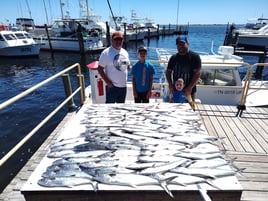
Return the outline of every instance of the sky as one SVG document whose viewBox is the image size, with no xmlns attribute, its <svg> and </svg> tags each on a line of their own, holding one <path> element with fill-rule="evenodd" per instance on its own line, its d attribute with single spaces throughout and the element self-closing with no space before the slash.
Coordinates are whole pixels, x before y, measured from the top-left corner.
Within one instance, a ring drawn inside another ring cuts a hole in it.
<svg viewBox="0 0 268 201">
<path fill-rule="evenodd" d="M 114 15 L 120 15 L 125 17 L 129 22 L 131 17 L 131 10 L 135 11 L 138 17 L 153 19 L 156 24 L 225 24 L 230 23 L 241 24 L 245 24 L 249 18 L 265 17 L 268 18 L 268 0 L 109 0 Z M 60 0 L 9 0 L 5 2 L 4 10 L 2 7 L 0 14 L 0 23 L 9 24 L 14 24 L 16 19 L 20 17 L 32 17 L 37 25 L 50 24 L 52 19 L 61 18 L 61 13 Z M 95 14 L 102 16 L 102 22 L 110 21 L 111 12 L 110 12 L 107 0 L 88 0 L 89 7 L 92 8 Z M 71 18 L 78 18 L 80 13 L 79 2 L 80 0 L 61 0 L 64 4 L 63 9 L 63 13 L 69 11 Z"/>
</svg>

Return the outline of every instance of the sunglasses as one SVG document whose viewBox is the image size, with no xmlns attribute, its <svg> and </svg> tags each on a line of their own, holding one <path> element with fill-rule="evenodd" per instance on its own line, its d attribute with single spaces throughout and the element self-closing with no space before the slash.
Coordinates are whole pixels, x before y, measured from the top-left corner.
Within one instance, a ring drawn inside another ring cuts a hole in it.
<svg viewBox="0 0 268 201">
<path fill-rule="evenodd" d="M 124 39 L 120 38 L 115 38 L 112 40 L 116 41 L 120 41 L 120 42 Z"/>
</svg>

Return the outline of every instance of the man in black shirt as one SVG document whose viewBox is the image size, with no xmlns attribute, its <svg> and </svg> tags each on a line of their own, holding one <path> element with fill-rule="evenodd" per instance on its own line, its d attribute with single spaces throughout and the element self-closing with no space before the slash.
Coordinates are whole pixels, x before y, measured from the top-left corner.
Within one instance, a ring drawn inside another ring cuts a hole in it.
<svg viewBox="0 0 268 201">
<path fill-rule="evenodd" d="M 175 81 L 179 78 L 183 79 L 185 83 L 185 85 L 184 90 L 186 98 L 191 97 L 194 102 L 196 90 L 196 84 L 198 81 L 200 77 L 201 73 L 201 60 L 199 54 L 189 50 L 189 44 L 186 36 L 179 36 L 176 40 L 176 42 L 178 53 L 174 55 L 173 54 L 169 60 L 166 72 L 166 78 L 168 82 L 169 86 L 170 95 L 172 96 L 173 94 Z M 173 77 L 172 75 L 173 72 Z"/>
</svg>

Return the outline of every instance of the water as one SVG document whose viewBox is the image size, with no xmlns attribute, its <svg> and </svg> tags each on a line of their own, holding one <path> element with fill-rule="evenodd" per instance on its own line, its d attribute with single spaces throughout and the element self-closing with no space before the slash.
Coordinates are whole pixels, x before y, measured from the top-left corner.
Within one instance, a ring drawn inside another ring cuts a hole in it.
<svg viewBox="0 0 268 201">
<path fill-rule="evenodd" d="M 78 62 L 81 63 L 85 77 L 85 85 L 89 84 L 88 70 L 84 65 L 98 59 L 98 55 L 87 55 L 83 59 L 79 54 L 69 53 L 55 53 L 53 58 L 49 52 L 41 52 L 39 58 L 9 58 L 0 58 L 0 97 L 1 103 L 22 92 L 62 70 L 66 67 Z M 30 95 L 0 112 L 0 140 L 1 144 L 0 151 L 0 159 L 28 133 L 65 98 L 64 89 L 60 78 L 47 85 L 46 85 Z M 1 173 L 0 178 L 1 181 L 0 188 L 1 192 L 4 187 L 19 169 L 36 150 L 63 118 L 68 111 L 67 105 L 50 122 L 25 146 L 20 150 L 16 156 L 0 169 Z M 225 34 L 226 26 L 221 26 L 190 26 L 188 40 L 190 44 L 190 49 L 203 52 L 210 52 L 212 41 L 214 51 L 217 51 L 218 47 L 223 44 Z M 159 47 L 172 49 L 176 48 L 175 41 L 177 36 L 173 36 L 164 36 L 157 39 L 146 40 L 143 42 L 128 44 L 126 48 L 130 55 L 130 59 L 137 59 L 137 47 L 142 44 L 148 46 L 148 58 L 154 60 L 158 58 L 154 50 Z M 156 73 L 155 78 L 156 83 L 161 78 L 162 70 L 159 66 L 156 66 Z M 258 61 L 258 57 L 245 57 L 246 61 L 252 64 Z M 72 73 L 72 82 L 75 86 L 75 72 Z M 75 102 L 79 105 L 78 101 Z"/>
</svg>

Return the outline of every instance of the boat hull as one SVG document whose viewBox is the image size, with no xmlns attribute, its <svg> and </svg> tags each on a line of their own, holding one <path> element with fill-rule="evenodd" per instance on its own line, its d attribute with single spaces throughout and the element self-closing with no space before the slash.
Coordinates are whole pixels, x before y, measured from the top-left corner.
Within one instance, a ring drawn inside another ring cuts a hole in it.
<svg viewBox="0 0 268 201">
<path fill-rule="evenodd" d="M 40 45 L 35 42 L 32 37 L 29 33 L 25 31 L 21 31 L 13 30 L 12 31 L 6 30 L 2 30 L 0 33 L 0 39 L 1 37 L 0 44 L 0 56 L 9 57 L 20 57 L 31 56 L 35 56 L 39 55 L 40 49 Z"/>
<path fill-rule="evenodd" d="M 47 38 L 38 38 L 34 39 L 40 44 L 40 49 L 43 50 L 50 50 L 57 51 L 76 52 L 82 52 L 80 51 L 89 52 L 99 52 L 103 50 L 105 48 L 102 42 L 103 41 L 100 41 L 84 40 L 84 49 L 81 49 L 80 46 L 79 42 L 77 38 L 59 38 L 55 37 L 50 39 L 51 46 L 50 48 L 49 41 Z"/>
<path fill-rule="evenodd" d="M 31 56 L 38 56 L 40 51 L 40 46 L 38 44 L 35 44 L 31 45 L 17 46 L 1 48 L 0 51 L 0 56 L 9 57 L 14 57 Z"/>
<path fill-rule="evenodd" d="M 251 46 L 264 47 L 268 47 L 268 35 L 240 35 L 238 38 L 238 42 L 237 42 L 239 46 Z"/>
<path fill-rule="evenodd" d="M 196 98 L 200 100 L 202 104 L 207 104 L 216 105 L 214 104 L 221 105 L 238 105 L 241 99 L 242 91 L 242 86 L 241 88 L 231 87 L 211 87 L 202 85 L 198 85 L 197 88 L 197 93 Z"/>
</svg>

